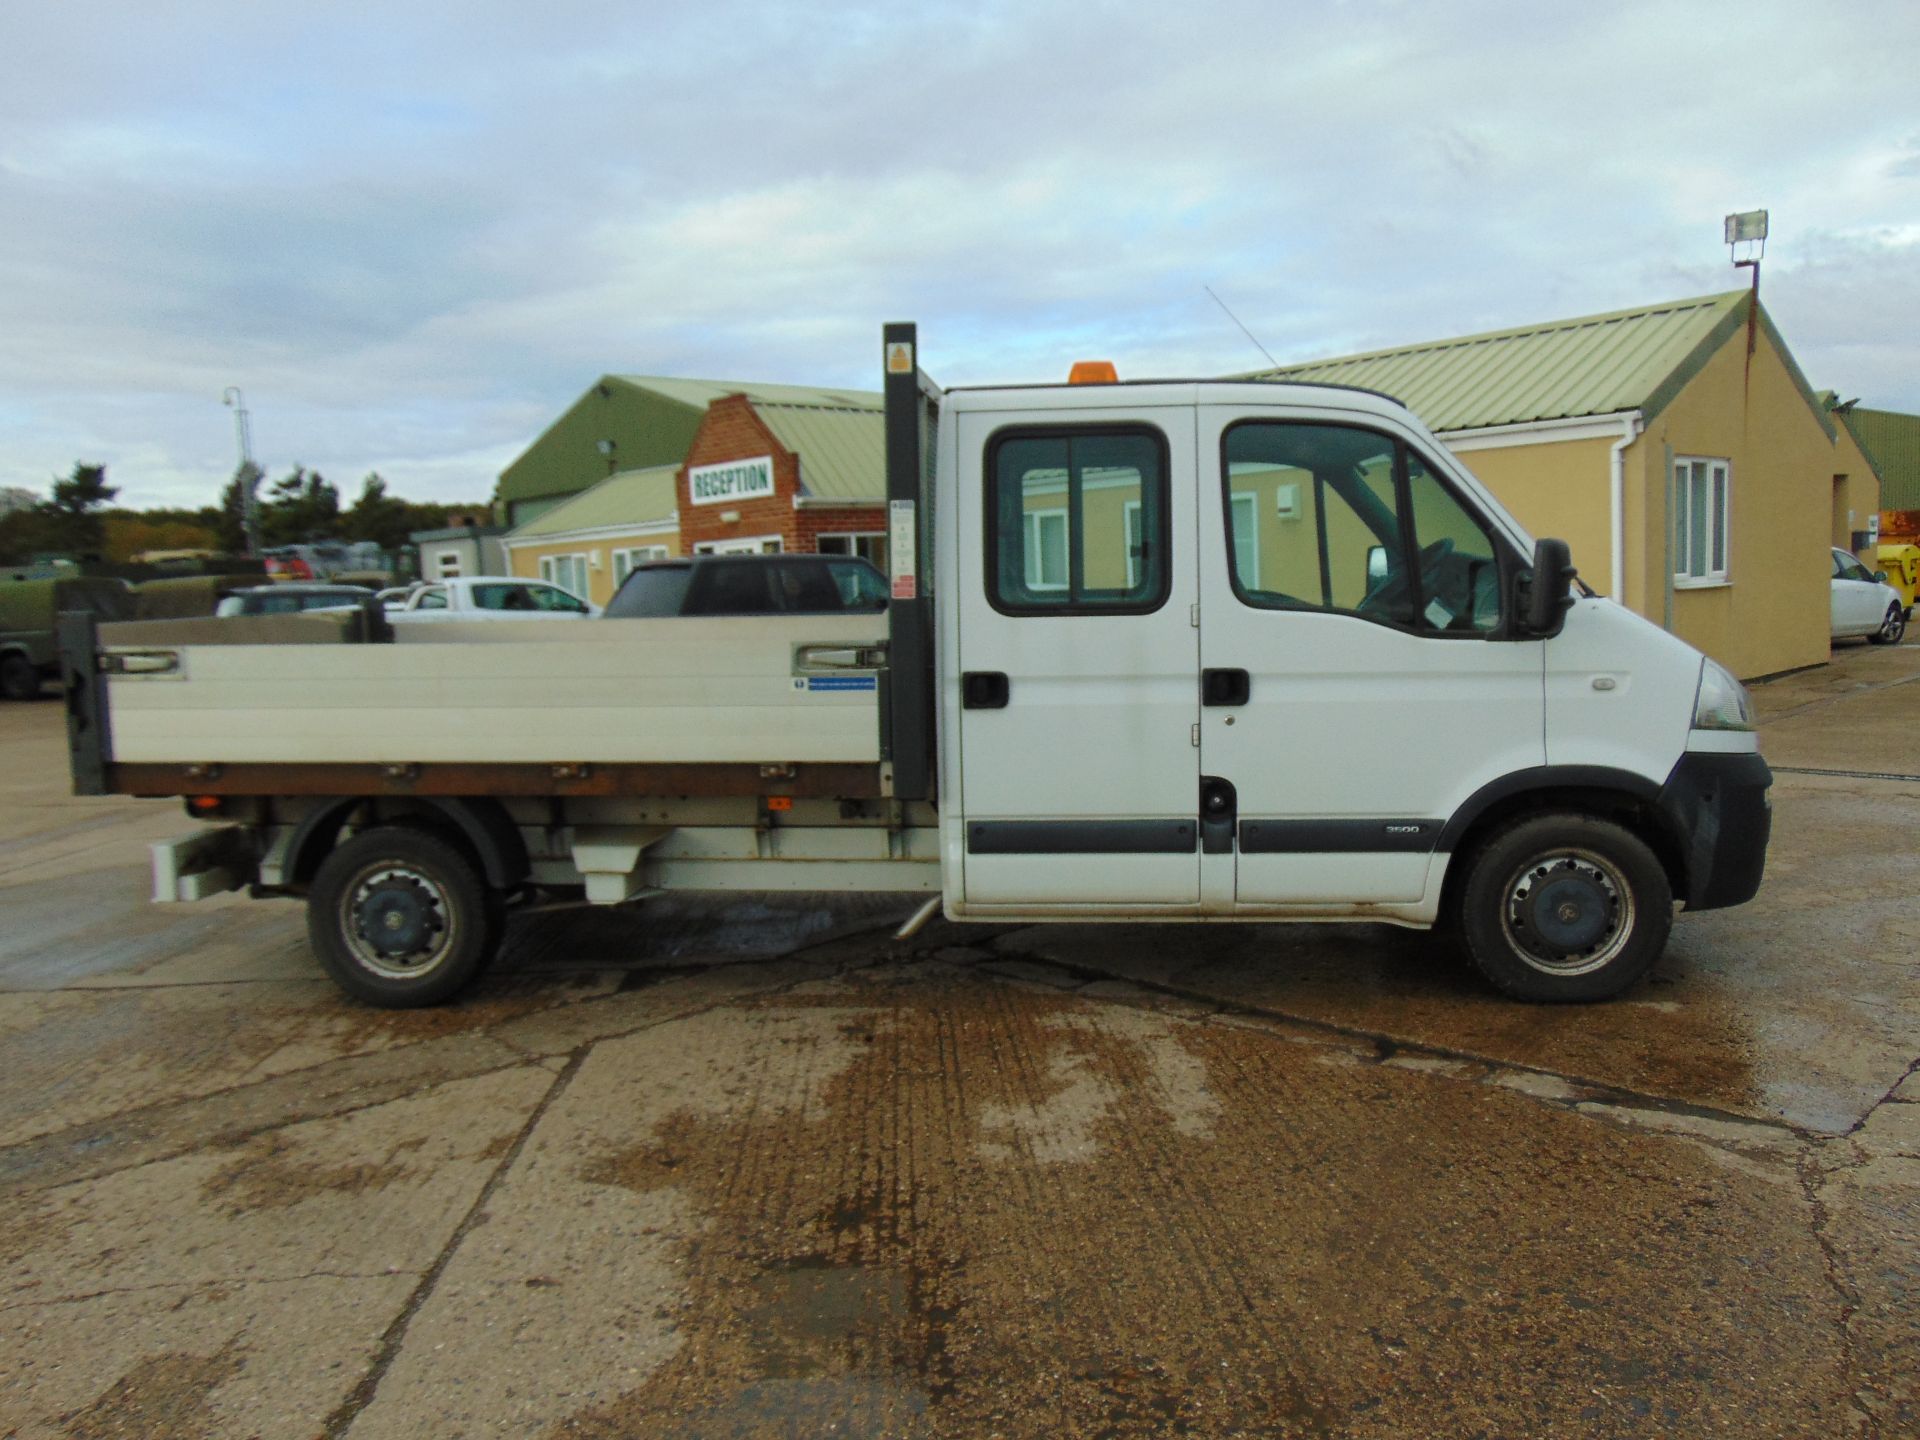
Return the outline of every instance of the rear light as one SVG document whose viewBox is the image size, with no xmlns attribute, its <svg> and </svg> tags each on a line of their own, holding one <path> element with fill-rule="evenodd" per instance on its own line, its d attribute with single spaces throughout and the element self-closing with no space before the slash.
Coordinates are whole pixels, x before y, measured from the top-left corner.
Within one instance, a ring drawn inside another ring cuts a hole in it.
<svg viewBox="0 0 1920 1440">
<path fill-rule="evenodd" d="M 196 818 L 214 818 L 224 813 L 227 802 L 226 797 L 217 795 L 197 795 L 186 798 L 186 807 L 189 813 Z"/>
</svg>

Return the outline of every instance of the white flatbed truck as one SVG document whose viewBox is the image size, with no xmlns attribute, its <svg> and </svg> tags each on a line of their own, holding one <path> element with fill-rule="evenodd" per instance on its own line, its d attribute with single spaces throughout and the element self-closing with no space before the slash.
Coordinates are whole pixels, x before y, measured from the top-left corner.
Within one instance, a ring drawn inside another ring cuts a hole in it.
<svg viewBox="0 0 1920 1440">
<path fill-rule="evenodd" d="M 377 614 L 114 625 L 63 617 L 63 665 L 75 792 L 183 797 L 200 830 L 154 849 L 155 900 L 175 903 L 230 889 L 306 898 L 315 954 L 346 991 L 378 1006 L 421 1006 L 451 998 L 487 963 L 509 909 L 552 893 L 626 905 L 669 890 L 895 891 L 921 895 L 955 921 L 1347 921 L 1456 926 L 1479 969 L 1505 993 L 1531 1000 L 1599 1000 L 1635 982 L 1663 949 L 1676 910 L 1741 904 L 1759 888 L 1769 828 L 1769 784 L 1744 690 L 1723 668 L 1649 622 L 1577 585 L 1564 543 L 1537 543 L 1405 408 L 1386 396 L 1338 387 L 1228 381 L 1085 383 L 940 391 L 919 371 L 913 326 L 884 331 L 892 603 L 886 615 L 505 622 L 390 628 Z"/>
</svg>

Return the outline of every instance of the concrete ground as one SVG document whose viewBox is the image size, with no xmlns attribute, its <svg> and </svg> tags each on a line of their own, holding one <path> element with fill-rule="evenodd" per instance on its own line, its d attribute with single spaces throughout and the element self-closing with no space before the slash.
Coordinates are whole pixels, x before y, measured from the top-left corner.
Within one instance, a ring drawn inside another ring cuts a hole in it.
<svg viewBox="0 0 1920 1440">
<path fill-rule="evenodd" d="M 1827 668 L 1759 687 L 1777 811 L 1767 886 L 1749 907 L 1683 918 L 1654 977 L 1614 1004 L 1559 1010 L 1502 1001 L 1426 937 L 1377 927 L 930 929 L 908 946 L 886 939 L 888 907 L 737 904 L 520 918 L 500 965 L 464 1004 L 428 1013 L 377 1013 L 341 999 L 307 955 L 298 906 L 228 897 L 190 907 L 148 908 L 143 842 L 186 828 L 174 805 L 68 798 L 58 704 L 0 706 L 0 1437 L 963 1436 L 1914 1436 L 1920 1429 L 1920 909 L 1913 903 L 1920 788 L 1920 649 L 1849 646 Z"/>
</svg>

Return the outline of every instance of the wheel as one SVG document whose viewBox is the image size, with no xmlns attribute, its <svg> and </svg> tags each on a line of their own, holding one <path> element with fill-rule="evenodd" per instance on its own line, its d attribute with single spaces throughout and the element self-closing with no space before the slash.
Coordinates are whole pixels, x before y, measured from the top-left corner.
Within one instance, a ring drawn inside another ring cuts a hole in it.
<svg viewBox="0 0 1920 1440">
<path fill-rule="evenodd" d="M 1907 621 L 1902 607 L 1896 603 L 1889 606 L 1881 628 L 1869 637 L 1870 643 L 1881 645 L 1898 644 L 1903 637 Z"/>
<path fill-rule="evenodd" d="M 1496 833 L 1473 857 L 1460 896 L 1459 924 L 1471 958 L 1484 976 L 1507 995 L 1529 1001 L 1576 1002 L 1606 999 L 1626 989 L 1652 966 L 1666 943 L 1672 924 L 1672 892 L 1663 867 L 1646 844 L 1618 824 L 1575 813 L 1555 813 L 1523 819 Z"/>
<path fill-rule="evenodd" d="M 424 831 L 388 826 L 365 831 L 332 850 L 320 865 L 308 895 L 308 927 L 312 948 L 333 980 L 353 997 L 383 1008 L 413 1008 L 443 1003 L 468 984 L 487 963 L 498 941 L 501 911 L 473 863 L 448 841 Z"/>
<path fill-rule="evenodd" d="M 41 692 L 41 677 L 36 667 L 23 655 L 13 651 L 0 658 L 0 696 L 8 700 L 23 701 L 37 698 Z"/>
</svg>

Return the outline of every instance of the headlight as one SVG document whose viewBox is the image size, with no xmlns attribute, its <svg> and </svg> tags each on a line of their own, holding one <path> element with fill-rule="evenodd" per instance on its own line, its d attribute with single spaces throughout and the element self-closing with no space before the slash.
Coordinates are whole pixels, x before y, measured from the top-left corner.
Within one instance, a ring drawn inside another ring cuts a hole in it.
<svg viewBox="0 0 1920 1440">
<path fill-rule="evenodd" d="M 1692 725 L 1699 730 L 1750 731 L 1756 728 L 1753 706 L 1748 693 L 1732 674 L 1719 664 L 1709 659 L 1704 662 Z"/>
</svg>

